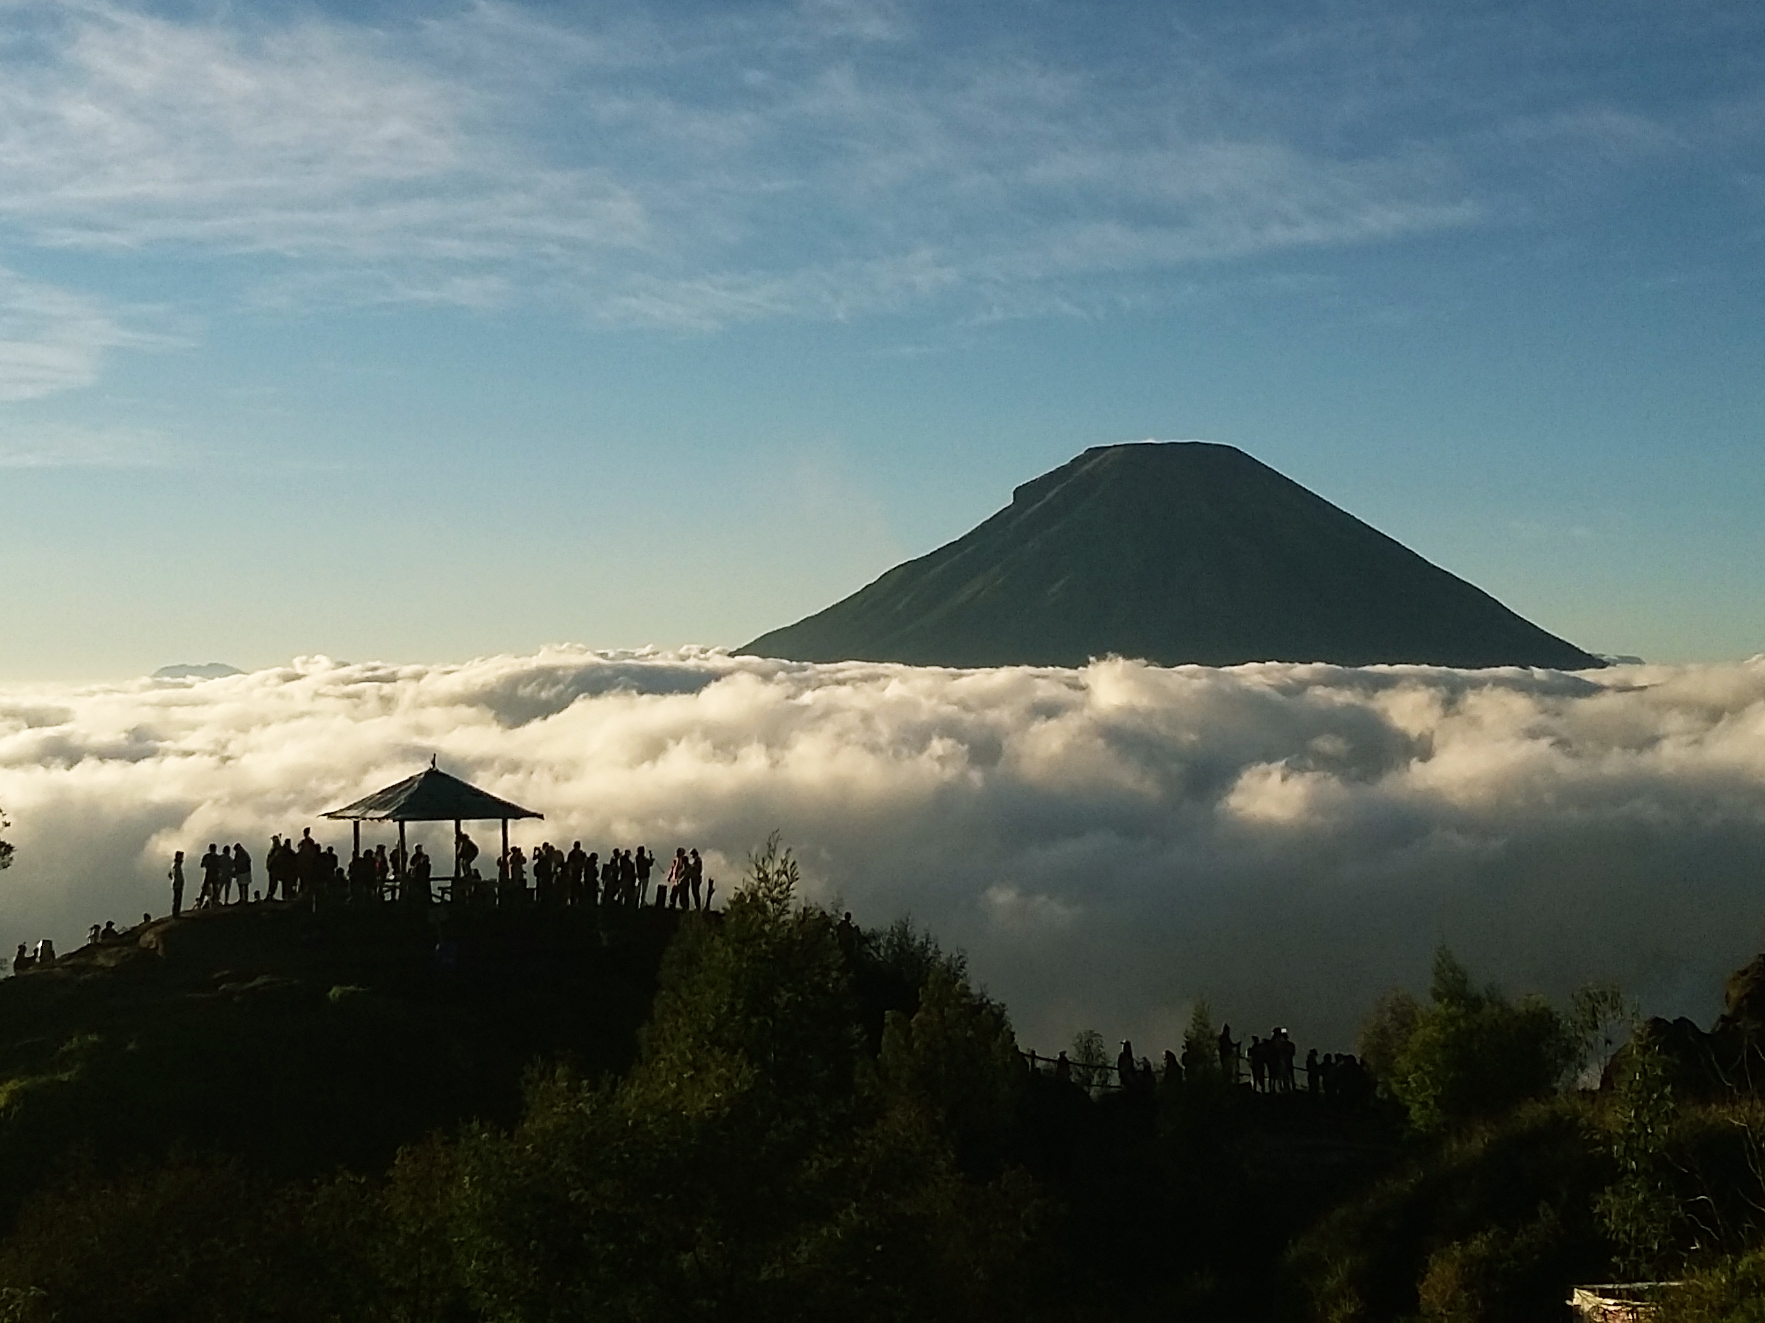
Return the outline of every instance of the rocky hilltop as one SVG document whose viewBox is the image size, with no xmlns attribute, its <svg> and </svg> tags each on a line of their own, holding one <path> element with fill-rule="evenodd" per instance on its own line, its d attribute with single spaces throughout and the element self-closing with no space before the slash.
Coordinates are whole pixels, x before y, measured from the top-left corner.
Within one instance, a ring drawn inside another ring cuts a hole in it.
<svg viewBox="0 0 1765 1323">
<path fill-rule="evenodd" d="M 1488 595 L 1234 447 L 1199 441 L 1100 446 L 1014 490 L 1011 505 L 952 543 L 892 569 L 862 590 L 800 622 L 758 637 L 739 651 L 806 661 L 870 660 L 967 667 L 1020 664 L 1083 665 L 1093 657 L 1115 654 L 1166 664 L 1226 665 L 1269 660 L 1347 664 L 1414 663 L 1469 667 L 1521 665 L 1571 669 L 1598 667 L 1601 660 L 1531 623 Z"/>
</svg>

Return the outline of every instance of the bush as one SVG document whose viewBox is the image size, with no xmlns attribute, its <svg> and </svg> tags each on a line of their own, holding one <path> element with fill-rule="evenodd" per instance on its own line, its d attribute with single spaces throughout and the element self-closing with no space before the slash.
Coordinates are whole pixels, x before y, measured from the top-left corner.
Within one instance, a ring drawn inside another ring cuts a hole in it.
<svg viewBox="0 0 1765 1323">
<path fill-rule="evenodd" d="M 1391 1093 L 1408 1109 L 1412 1124 L 1423 1131 L 1439 1131 L 1453 1123 L 1496 1115 L 1522 1102 L 1549 1094 L 1578 1058 L 1581 1047 L 1569 1027 L 1544 1000 L 1533 996 L 1511 1003 L 1495 989 L 1475 990 L 1465 967 L 1444 946 L 1436 953 L 1430 1003 L 1424 1007 L 1402 993 L 1386 995 L 1363 1030 L 1362 1049 Z"/>
</svg>

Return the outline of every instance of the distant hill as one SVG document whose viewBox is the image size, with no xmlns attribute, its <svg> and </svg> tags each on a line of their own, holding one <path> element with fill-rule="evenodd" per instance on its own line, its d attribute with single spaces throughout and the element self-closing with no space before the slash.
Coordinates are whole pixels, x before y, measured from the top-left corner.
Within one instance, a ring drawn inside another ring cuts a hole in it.
<svg viewBox="0 0 1765 1323">
<path fill-rule="evenodd" d="M 1347 664 L 1413 663 L 1471 667 L 1522 665 L 1569 669 L 1598 668 L 1601 660 L 1527 621 L 1483 592 L 1232 446 L 1197 442 L 1100 446 L 1014 490 L 1012 504 L 954 542 L 892 569 L 864 589 L 800 622 L 760 636 L 738 651 L 805 661 L 870 660 L 967 667 L 1020 664 L 1076 666 L 1110 653 L 1166 664 L 1226 665 L 1267 660 Z"/>
<path fill-rule="evenodd" d="M 219 678 L 242 674 L 241 670 L 227 664 L 216 662 L 198 664 L 184 663 L 165 666 L 154 672 L 151 679 Z"/>
</svg>

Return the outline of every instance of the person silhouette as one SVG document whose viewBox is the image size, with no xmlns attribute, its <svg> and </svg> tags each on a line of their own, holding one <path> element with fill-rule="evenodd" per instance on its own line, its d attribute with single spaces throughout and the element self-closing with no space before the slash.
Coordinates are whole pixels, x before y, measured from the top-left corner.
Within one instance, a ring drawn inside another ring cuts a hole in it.
<svg viewBox="0 0 1765 1323">
<path fill-rule="evenodd" d="M 633 864 L 637 898 L 640 904 L 648 895 L 648 884 L 655 860 L 655 856 L 647 851 L 647 845 L 639 845 Z"/>
<path fill-rule="evenodd" d="M 185 883 L 183 868 L 184 852 L 180 850 L 175 852 L 173 861 L 168 874 L 172 888 L 172 914 L 175 918 L 181 913 Z"/>
<path fill-rule="evenodd" d="M 701 908 L 700 889 L 704 873 L 703 862 L 696 847 L 689 851 L 688 857 L 689 861 L 688 882 L 693 908 Z"/>
<path fill-rule="evenodd" d="M 1228 1084 L 1237 1084 L 1239 1075 L 1239 1056 L 1241 1044 L 1231 1038 L 1229 1024 L 1223 1024 L 1217 1039 L 1220 1069 Z"/>
<path fill-rule="evenodd" d="M 427 905 L 432 903 L 431 881 L 432 861 L 419 843 L 410 853 L 405 880 L 401 890 L 401 898 L 407 898 L 413 903 Z"/>
<path fill-rule="evenodd" d="M 1317 1050 L 1313 1048 L 1308 1051 L 1305 1063 L 1305 1068 L 1307 1075 L 1307 1092 L 1315 1101 L 1320 1093 L 1319 1067 L 1319 1056 Z"/>
<path fill-rule="evenodd" d="M 479 848 L 469 835 L 462 830 L 457 833 L 455 842 L 456 870 L 457 876 L 462 879 L 468 876 L 473 865 L 480 852 Z"/>
<path fill-rule="evenodd" d="M 1053 1077 L 1057 1082 L 1066 1083 L 1071 1081 L 1072 1076 L 1071 1063 L 1066 1052 L 1062 1051 L 1058 1054 L 1053 1071 Z"/>
<path fill-rule="evenodd" d="M 203 878 L 196 908 L 201 909 L 215 903 L 218 872 L 219 855 L 216 843 L 210 843 L 207 852 L 199 862 Z"/>
<path fill-rule="evenodd" d="M 1118 1083 L 1125 1091 L 1134 1087 L 1136 1072 L 1136 1060 L 1129 1040 L 1122 1040 L 1121 1049 L 1116 1062 L 1116 1071 Z"/>
<path fill-rule="evenodd" d="M 120 936 L 113 921 L 107 920 L 98 936 L 98 941 L 108 942 L 117 940 Z"/>
<path fill-rule="evenodd" d="M 676 853 L 671 863 L 665 884 L 668 888 L 670 909 L 679 906 L 685 897 L 690 867 L 685 847 L 677 847 Z"/>
<path fill-rule="evenodd" d="M 542 906 L 549 904 L 552 897 L 553 869 L 550 842 L 544 842 L 534 851 L 533 860 L 534 892 L 535 900 Z"/>
<path fill-rule="evenodd" d="M 566 902 L 573 907 L 579 907 L 584 903 L 586 892 L 586 879 L 589 856 L 583 852 L 580 840 L 574 842 L 571 850 L 565 859 L 566 877 Z"/>
<path fill-rule="evenodd" d="M 251 899 L 252 860 L 242 843 L 236 842 L 233 847 L 232 861 L 233 865 L 233 877 L 238 889 L 238 903 L 243 904 Z"/>
</svg>

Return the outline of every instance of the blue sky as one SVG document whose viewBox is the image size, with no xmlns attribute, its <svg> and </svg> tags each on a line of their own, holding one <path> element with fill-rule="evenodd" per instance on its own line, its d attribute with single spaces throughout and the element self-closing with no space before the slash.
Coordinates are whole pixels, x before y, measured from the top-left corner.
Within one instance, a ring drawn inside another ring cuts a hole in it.
<svg viewBox="0 0 1765 1323">
<path fill-rule="evenodd" d="M 1586 648 L 1676 662 L 1765 652 L 1762 271 L 1765 215 L 1765 12 L 1748 5 L 927 5 L 845 2 L 691 5 L 57 5 L 25 2 L 0 8 L 0 558 L 7 614 L 0 677 L 83 680 L 213 657 L 253 668 L 303 653 L 433 661 L 543 644 L 738 643 L 832 601 L 1003 506 L 1012 486 L 1094 444 L 1159 436 L 1235 443 Z"/>
</svg>

